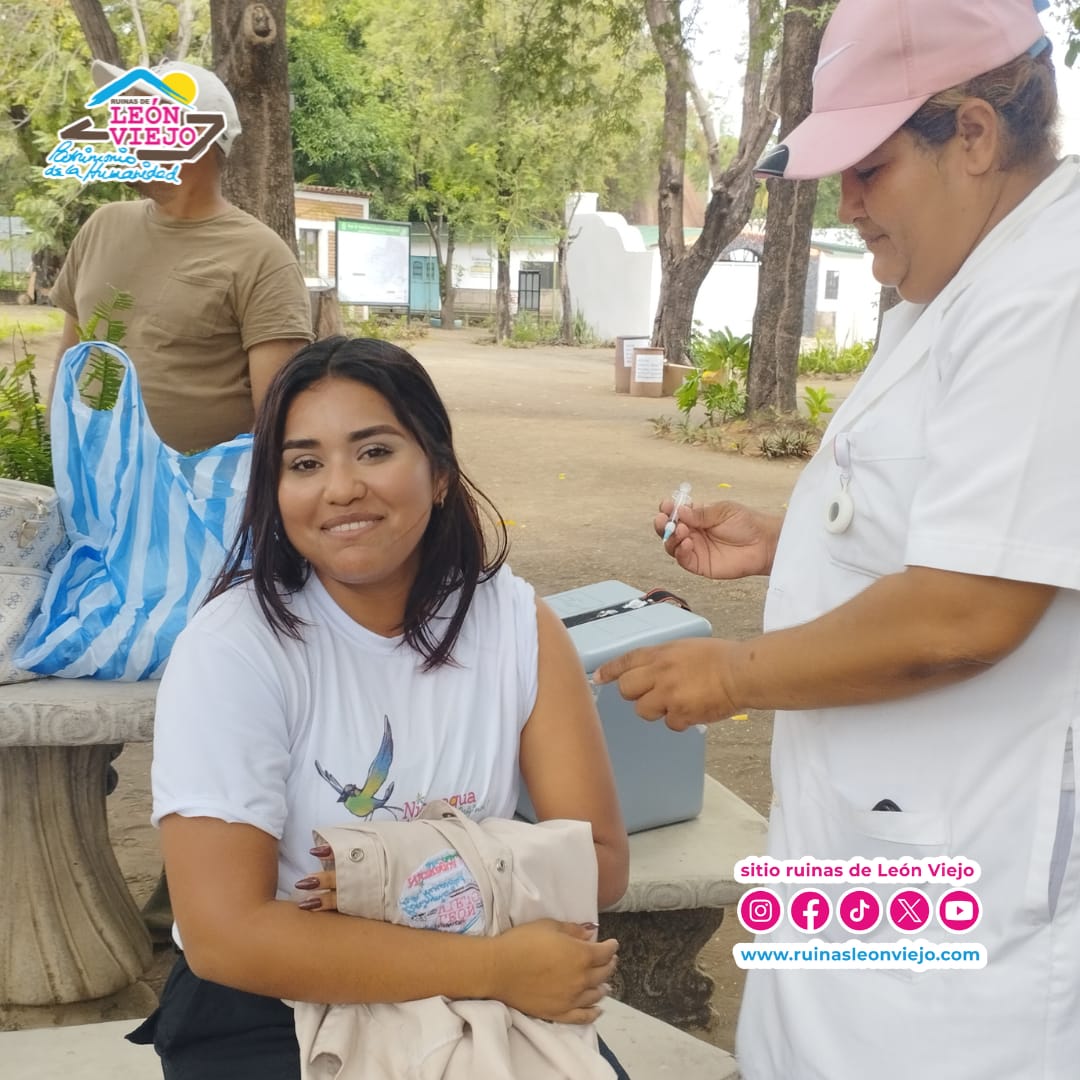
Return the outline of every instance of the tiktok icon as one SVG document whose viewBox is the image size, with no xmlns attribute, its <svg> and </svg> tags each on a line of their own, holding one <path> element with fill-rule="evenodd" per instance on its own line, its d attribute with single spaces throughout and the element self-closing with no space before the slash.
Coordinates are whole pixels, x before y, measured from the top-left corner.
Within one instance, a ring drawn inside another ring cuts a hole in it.
<svg viewBox="0 0 1080 1080">
<path fill-rule="evenodd" d="M 872 890 L 856 887 L 845 892 L 840 898 L 837 904 L 837 919 L 845 929 L 854 934 L 865 934 L 875 930 L 883 918 L 883 906 L 877 895 Z"/>
<path fill-rule="evenodd" d="M 809 934 L 818 932 L 829 923 L 832 913 L 831 903 L 824 893 L 816 889 L 804 889 L 794 895 L 789 904 L 789 920 L 801 932 Z"/>
</svg>

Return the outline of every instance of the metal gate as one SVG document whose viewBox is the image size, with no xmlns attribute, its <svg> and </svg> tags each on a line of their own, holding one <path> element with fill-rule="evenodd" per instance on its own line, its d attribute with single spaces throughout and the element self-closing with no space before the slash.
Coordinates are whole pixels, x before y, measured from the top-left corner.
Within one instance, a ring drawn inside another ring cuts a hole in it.
<svg viewBox="0 0 1080 1080">
<path fill-rule="evenodd" d="M 540 309 L 541 289 L 541 272 L 532 270 L 520 270 L 518 277 L 518 311 L 527 310 L 539 313 Z"/>
</svg>

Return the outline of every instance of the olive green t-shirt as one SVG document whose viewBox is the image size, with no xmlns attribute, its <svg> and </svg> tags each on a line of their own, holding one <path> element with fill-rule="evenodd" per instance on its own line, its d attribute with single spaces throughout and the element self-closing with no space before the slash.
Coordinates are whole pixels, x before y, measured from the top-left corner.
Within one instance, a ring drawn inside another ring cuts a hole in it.
<svg viewBox="0 0 1080 1080">
<path fill-rule="evenodd" d="M 177 220 L 164 215 L 150 199 L 107 204 L 96 211 L 77 234 L 50 297 L 85 329 L 97 304 L 108 301 L 116 288 L 134 296 L 134 308 L 116 314 L 127 326 L 121 345 L 134 364 L 152 426 L 165 443 L 181 451 L 204 449 L 250 430 L 254 421 L 247 353 L 252 346 L 276 339 L 312 340 L 309 296 L 296 258 L 279 236 L 254 217 L 234 207 L 215 217 L 198 221 Z"/>
</svg>

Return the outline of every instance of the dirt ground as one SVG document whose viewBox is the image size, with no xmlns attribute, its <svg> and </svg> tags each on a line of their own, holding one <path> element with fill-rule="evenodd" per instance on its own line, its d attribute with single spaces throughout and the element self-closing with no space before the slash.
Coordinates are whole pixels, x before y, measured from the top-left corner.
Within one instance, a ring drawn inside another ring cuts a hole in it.
<svg viewBox="0 0 1080 1080">
<path fill-rule="evenodd" d="M 433 331 L 408 346 L 428 368 L 450 410 L 459 452 L 471 477 L 491 497 L 509 526 L 512 567 L 543 595 L 614 577 L 643 588 L 662 586 L 682 595 L 724 637 L 743 638 L 759 631 L 765 588 L 764 578 L 718 584 L 686 574 L 666 556 L 651 528 L 655 505 L 686 479 L 697 502 L 733 498 L 767 511 L 783 509 L 801 464 L 737 456 L 654 438 L 649 417 L 678 414 L 672 399 L 633 398 L 613 393 L 613 349 L 503 348 L 482 343 L 479 331 Z M 150 745 L 130 745 L 117 761 L 120 785 L 108 802 L 110 831 L 118 862 L 140 905 L 153 888 L 160 866 L 156 834 L 148 825 Z M 764 814 L 771 797 L 768 757 L 772 715 L 752 712 L 747 721 L 726 721 L 711 727 L 707 739 L 707 771 Z M 702 966 L 717 984 L 713 1003 L 718 1018 L 705 1038 L 731 1051 L 743 977 L 731 959 L 731 944 L 746 937 L 730 911 L 721 929 L 701 954 Z M 168 948 L 157 952 L 151 978 L 159 987 L 171 960 Z M 55 339 L 43 336 L 34 343 L 42 360 L 55 355 Z M 839 399 L 847 389 L 841 384 L 829 384 Z"/>
</svg>

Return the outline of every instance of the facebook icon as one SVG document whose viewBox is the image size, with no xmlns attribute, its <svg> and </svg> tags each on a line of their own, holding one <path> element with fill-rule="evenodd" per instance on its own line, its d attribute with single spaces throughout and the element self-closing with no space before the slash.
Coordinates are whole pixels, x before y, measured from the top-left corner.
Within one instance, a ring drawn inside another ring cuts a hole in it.
<svg viewBox="0 0 1080 1080">
<path fill-rule="evenodd" d="M 832 913 L 832 906 L 827 896 L 818 889 L 804 889 L 795 894 L 789 905 L 789 917 L 792 924 L 801 932 L 811 934 L 819 931 L 829 923 Z"/>
</svg>

